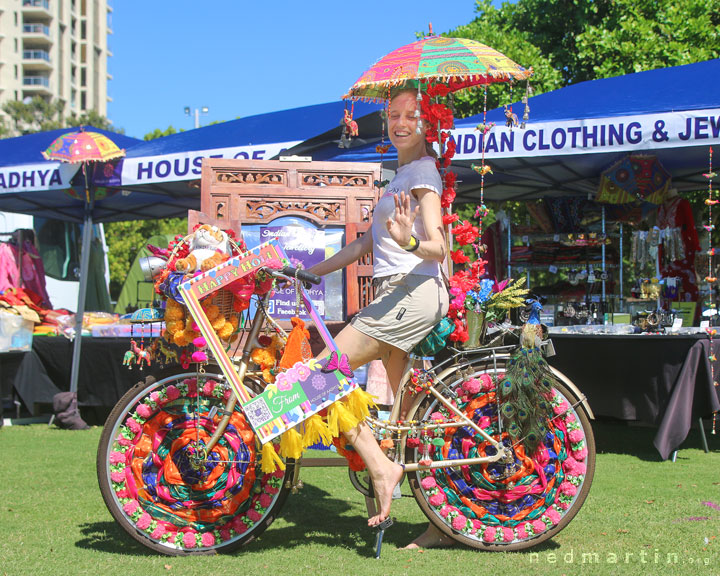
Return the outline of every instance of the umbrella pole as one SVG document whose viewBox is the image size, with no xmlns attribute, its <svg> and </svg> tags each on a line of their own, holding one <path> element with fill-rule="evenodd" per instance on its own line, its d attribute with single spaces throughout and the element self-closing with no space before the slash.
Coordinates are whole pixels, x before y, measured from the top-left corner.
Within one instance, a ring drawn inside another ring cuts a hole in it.
<svg viewBox="0 0 720 576">
<path fill-rule="evenodd" d="M 94 189 L 89 189 L 89 196 L 86 206 L 83 229 L 80 275 L 80 282 L 76 315 L 75 337 L 74 341 L 71 371 L 70 391 L 76 393 L 78 388 L 80 359 L 81 353 L 83 320 L 89 271 L 90 252 L 93 222 L 93 213 L 95 194 Z M 86 187 L 87 185 L 87 173 L 86 175 Z"/>
</svg>

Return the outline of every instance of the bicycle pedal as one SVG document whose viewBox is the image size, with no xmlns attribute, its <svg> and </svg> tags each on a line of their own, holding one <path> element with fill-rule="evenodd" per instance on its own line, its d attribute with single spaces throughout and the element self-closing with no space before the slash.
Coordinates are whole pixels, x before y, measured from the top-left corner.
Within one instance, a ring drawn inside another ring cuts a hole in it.
<svg viewBox="0 0 720 576">
<path fill-rule="evenodd" d="M 383 531 L 393 525 L 393 518 L 389 517 L 382 522 L 376 526 L 376 529 Z"/>
<path fill-rule="evenodd" d="M 390 516 L 388 518 L 376 526 L 377 531 L 376 543 L 375 558 L 378 559 L 380 558 L 382 543 L 385 531 L 388 528 L 393 525 L 393 520 Z"/>
</svg>

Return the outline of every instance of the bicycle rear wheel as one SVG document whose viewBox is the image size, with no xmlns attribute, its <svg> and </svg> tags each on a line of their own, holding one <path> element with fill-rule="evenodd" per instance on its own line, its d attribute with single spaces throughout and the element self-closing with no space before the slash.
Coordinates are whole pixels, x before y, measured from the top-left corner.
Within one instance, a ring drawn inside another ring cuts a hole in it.
<svg viewBox="0 0 720 576">
<path fill-rule="evenodd" d="M 97 461 L 98 480 L 104 501 L 114 518 L 130 536 L 148 548 L 168 555 L 209 554 L 231 551 L 248 542 L 267 528 L 287 497 L 284 479 L 290 468 L 270 474 L 262 473 L 260 465 L 260 446 L 239 405 L 235 407 L 225 432 L 211 452 L 205 455 L 204 448 L 221 417 L 214 409 L 222 410 L 230 393 L 223 377 L 215 374 L 184 373 L 156 380 L 150 378 L 127 392 L 109 415 L 99 445 Z"/>
<path fill-rule="evenodd" d="M 585 501 L 591 485 L 595 466 L 595 443 L 587 412 L 571 389 L 562 382 L 567 378 L 556 372 L 557 380 L 552 393 L 553 416 L 548 420 L 547 433 L 540 449 L 532 455 L 526 455 L 522 446 L 515 446 L 513 461 L 508 463 L 500 462 L 414 472 L 408 475 L 413 494 L 429 520 L 443 532 L 458 542 L 474 548 L 501 551 L 520 550 L 534 546 L 556 535 L 573 519 Z M 505 362 L 494 363 L 485 360 L 472 364 L 467 371 L 451 373 L 437 388 L 492 437 L 511 447 L 508 433 L 499 431 L 496 389 L 505 372 Z M 445 428 L 444 446 L 431 446 L 429 455 L 432 460 L 455 459 L 495 454 L 495 448 L 470 427 Z M 410 419 L 428 421 L 433 413 L 442 411 L 437 400 L 430 396 Z M 406 462 L 416 462 L 421 457 L 418 448 L 406 450 Z"/>
</svg>

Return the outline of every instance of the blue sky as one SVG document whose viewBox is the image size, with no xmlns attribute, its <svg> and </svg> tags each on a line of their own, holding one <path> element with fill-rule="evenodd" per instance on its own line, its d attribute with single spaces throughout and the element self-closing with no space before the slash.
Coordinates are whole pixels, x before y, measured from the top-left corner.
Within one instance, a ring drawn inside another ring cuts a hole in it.
<svg viewBox="0 0 720 576">
<path fill-rule="evenodd" d="M 113 8 L 111 19 L 113 32 L 108 41 L 112 54 L 108 66 L 110 71 L 108 117 L 128 135 L 140 138 L 157 128 L 192 129 L 195 119 L 184 114 L 184 107 L 209 107 L 209 113 L 201 117 L 201 124 L 296 107 L 339 100 L 361 73 L 386 53 L 415 40 L 415 33 L 427 31 L 429 21 L 437 34 L 470 22 L 475 16 L 475 0 L 369 0 L 349 2 L 338 0 L 204 0 L 111 0 Z"/>
</svg>

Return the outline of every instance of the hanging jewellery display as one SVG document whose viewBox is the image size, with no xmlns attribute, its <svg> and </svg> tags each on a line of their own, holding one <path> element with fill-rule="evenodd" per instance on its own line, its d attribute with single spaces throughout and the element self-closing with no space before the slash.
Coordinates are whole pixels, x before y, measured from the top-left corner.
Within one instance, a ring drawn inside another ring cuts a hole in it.
<svg viewBox="0 0 720 576">
<path fill-rule="evenodd" d="M 712 158 L 713 154 L 713 150 L 711 146 L 709 149 L 709 163 L 708 172 L 703 174 L 708 183 L 708 191 L 705 203 L 708 207 L 708 218 L 707 223 L 704 227 L 708 235 L 707 268 L 707 273 L 705 280 L 710 286 L 709 295 L 709 299 L 706 303 L 708 310 L 715 313 L 710 315 L 711 321 L 717 314 L 717 308 L 714 298 L 714 285 L 717 280 L 714 273 L 714 257 L 716 250 L 712 246 L 712 232 L 715 228 L 713 222 L 713 206 L 719 202 L 713 188 L 713 179 L 717 175 L 713 170 Z M 715 366 L 717 359 L 714 353 L 713 342 L 714 337 L 717 333 L 715 328 L 709 325 L 706 329 L 709 340 L 709 357 L 711 377 L 714 386 L 718 388 L 718 383 L 716 379 Z M 716 434 L 716 428 L 717 412 L 714 411 L 712 421 L 712 435 Z"/>
</svg>

